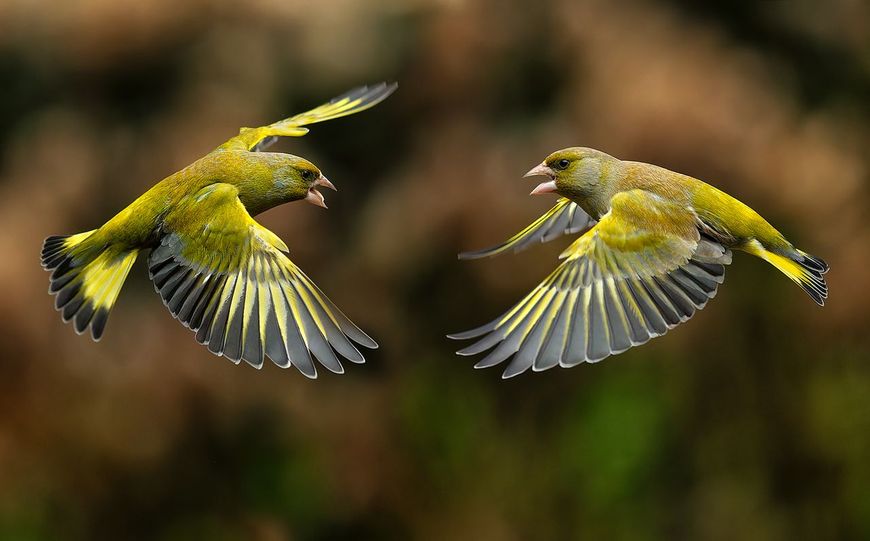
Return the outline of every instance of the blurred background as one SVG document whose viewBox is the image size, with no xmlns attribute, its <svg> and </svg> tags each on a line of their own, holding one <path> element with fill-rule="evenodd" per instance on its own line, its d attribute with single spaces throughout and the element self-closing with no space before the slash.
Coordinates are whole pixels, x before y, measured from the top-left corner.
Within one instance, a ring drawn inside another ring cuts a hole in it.
<svg viewBox="0 0 870 541">
<path fill-rule="evenodd" d="M 403 0 L 73 1 L 0 0 L 0 312 L 0 539 L 256 539 L 763 539 L 870 539 L 870 223 L 868 219 L 870 151 L 870 6 L 854 0 L 776 2 Z M 360 325 L 382 344 L 364 365 L 309 381 L 294 370 L 238 366 L 208 353 L 161 305 L 141 260 L 133 270 L 100 344 L 75 335 L 54 310 L 38 256 L 43 237 L 94 229 L 157 181 L 192 162 L 246 126 L 262 125 L 306 109 L 360 84 L 398 80 L 399 92 L 370 112 L 316 126 L 306 138 L 280 141 L 278 149 L 311 158 L 339 187 L 327 211 L 303 203 L 278 207 L 258 218 L 288 243 L 293 259 Z M 829 261 L 831 296 L 824 309 L 764 262 L 738 253 L 715 302 L 673 333 L 601 363 L 501 380 L 499 369 L 476 371 L 444 334 L 477 326 L 502 313 L 551 271 L 567 237 L 513 256 L 459 263 L 456 253 L 498 243 L 550 208 L 553 198 L 529 198 L 533 182 L 520 176 L 553 150 L 576 145 L 596 147 L 622 158 L 652 162 L 709 181 L 755 207 L 800 247 Z"/>
</svg>

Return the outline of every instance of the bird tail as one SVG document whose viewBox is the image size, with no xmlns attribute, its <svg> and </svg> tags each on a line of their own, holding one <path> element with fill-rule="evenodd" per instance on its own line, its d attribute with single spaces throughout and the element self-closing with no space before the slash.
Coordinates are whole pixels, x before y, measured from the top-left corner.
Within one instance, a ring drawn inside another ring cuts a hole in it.
<svg viewBox="0 0 870 541">
<path fill-rule="evenodd" d="M 138 249 L 130 249 L 114 244 L 102 242 L 95 238 L 95 230 L 68 236 L 50 236 L 44 242 L 41 256 L 43 268 L 52 271 L 49 292 L 56 297 L 55 307 L 61 311 L 64 322 L 74 320 L 75 331 L 80 334 L 90 327 L 93 340 L 99 340 L 103 334 L 109 313 L 138 254 Z"/>
<path fill-rule="evenodd" d="M 827 263 L 821 259 L 794 248 L 772 251 L 765 248 L 757 240 L 749 244 L 749 252 L 765 260 L 782 272 L 790 279 L 801 287 L 818 305 L 823 306 L 828 294 L 828 287 L 823 276 L 829 269 Z"/>
</svg>

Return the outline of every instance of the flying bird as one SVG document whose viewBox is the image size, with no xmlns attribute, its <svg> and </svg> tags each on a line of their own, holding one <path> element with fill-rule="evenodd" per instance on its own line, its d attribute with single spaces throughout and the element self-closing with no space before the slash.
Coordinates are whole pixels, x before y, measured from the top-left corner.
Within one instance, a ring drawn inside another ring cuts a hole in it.
<svg viewBox="0 0 870 541">
<path fill-rule="evenodd" d="M 524 176 L 547 176 L 530 194 L 556 194 L 560 197 L 553 208 L 515 236 L 493 248 L 460 254 L 460 259 L 476 259 L 522 249 L 567 234 L 582 233 L 559 257 L 565 260 L 542 283 L 500 318 L 473 330 L 448 336 L 456 340 L 477 339 L 473 344 L 457 352 L 465 357 L 491 350 L 474 368 L 492 367 L 510 359 L 502 377 L 513 377 L 528 370 L 541 371 L 556 366 L 571 367 L 584 362 L 595 362 L 641 344 L 689 319 L 713 297 L 724 278 L 725 266 L 732 262 L 732 249 L 744 251 L 767 261 L 804 289 L 817 304 L 823 305 L 829 291 L 823 275 L 829 268 L 824 261 L 795 248 L 784 236 L 747 205 L 718 189 L 695 178 L 646 163 L 624 161 L 594 149 L 577 147 L 556 151 Z"/>
<path fill-rule="evenodd" d="M 281 204 L 301 200 L 326 208 L 320 188 L 336 188 L 312 162 L 294 155 L 263 151 L 279 137 L 306 135 L 308 125 L 361 112 L 385 100 L 398 86 L 383 83 L 356 88 L 314 109 L 267 126 L 241 129 L 240 133 L 190 165 L 159 182 L 98 229 L 67 236 L 52 236 L 43 241 L 42 266 L 51 272 L 49 293 L 56 295 L 55 306 L 80 334 L 89 329 L 94 340 L 99 340 L 126 277 L 140 252 L 148 250 L 149 275 L 168 310 L 184 325 L 196 333 L 196 340 L 215 354 L 260 368 L 266 356 L 279 367 L 295 366 L 303 375 L 315 379 L 317 372 L 312 356 L 331 372 L 343 373 L 341 358 L 360 364 L 365 359 L 354 344 L 374 349 L 378 344 L 349 320 L 287 256 L 288 246 L 277 236 L 254 220 L 253 216 Z"/>
</svg>

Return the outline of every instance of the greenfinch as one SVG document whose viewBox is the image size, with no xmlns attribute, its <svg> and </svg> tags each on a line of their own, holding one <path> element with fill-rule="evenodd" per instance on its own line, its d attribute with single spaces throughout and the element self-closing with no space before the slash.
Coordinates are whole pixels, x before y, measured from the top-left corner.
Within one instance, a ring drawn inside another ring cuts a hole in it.
<svg viewBox="0 0 870 541">
<path fill-rule="evenodd" d="M 196 335 L 196 340 L 215 354 L 260 368 L 266 356 L 280 367 L 294 366 L 304 375 L 315 379 L 317 372 L 312 356 L 333 373 L 344 372 L 339 357 L 360 364 L 365 359 L 353 343 L 375 349 L 378 344 L 349 320 L 287 256 L 288 248 L 281 239 L 253 219 L 257 214 L 281 204 L 299 200 L 326 207 L 320 188 L 336 189 L 312 162 L 291 154 L 262 152 L 280 136 L 305 136 L 308 125 L 360 112 L 382 102 L 398 85 L 383 83 L 369 87 L 360 87 L 311 110 L 267 126 L 241 129 L 240 133 L 194 163 L 162 180 L 99 228 L 84 233 L 46 238 L 42 251 L 42 266 L 51 272 L 49 290 L 64 321 L 72 320 L 77 334 L 90 328 L 93 340 L 99 340 L 128 272 L 141 251 L 149 249 L 148 263 L 149 275 L 168 310 Z"/>
<path fill-rule="evenodd" d="M 725 266 L 732 262 L 732 248 L 763 258 L 804 289 L 816 303 L 823 306 L 828 290 L 823 275 L 829 268 L 824 261 L 795 248 L 778 230 L 745 204 L 703 181 L 650 164 L 622 160 L 591 148 L 569 148 L 555 152 L 525 175 L 548 177 L 530 193 L 560 195 L 554 207 L 515 236 L 494 248 L 461 254 L 459 259 L 474 259 L 522 249 L 567 234 L 584 232 L 559 257 L 565 261 L 528 295 L 500 318 L 476 329 L 449 336 L 454 339 L 478 339 L 475 343 L 459 351 L 459 355 L 475 355 L 492 349 L 475 367 L 492 367 L 511 358 L 503 374 L 504 379 L 529 370 L 540 371 L 556 366 L 571 367 L 584 362 L 596 362 L 660 335 L 689 318 L 713 297 L 724 278 Z"/>
</svg>

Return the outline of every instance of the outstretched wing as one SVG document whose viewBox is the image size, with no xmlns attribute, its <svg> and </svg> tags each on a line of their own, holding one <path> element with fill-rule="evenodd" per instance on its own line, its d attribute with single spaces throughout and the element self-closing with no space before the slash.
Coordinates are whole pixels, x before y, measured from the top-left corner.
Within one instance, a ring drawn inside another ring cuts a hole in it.
<svg viewBox="0 0 870 541">
<path fill-rule="evenodd" d="M 583 231 L 591 227 L 596 222 L 575 203 L 566 198 L 560 198 L 554 207 L 527 227 L 503 243 L 493 247 L 476 251 L 459 253 L 459 259 L 476 259 L 498 255 L 506 251 L 511 250 L 515 253 L 523 250 L 535 244 L 547 242 L 564 234 L 570 234 Z"/>
<path fill-rule="evenodd" d="M 643 190 L 633 190 L 614 195 L 610 210 L 601 221 L 571 245 L 563 254 L 566 259 L 549 277 L 502 317 L 477 329 L 450 336 L 455 339 L 480 338 L 477 342 L 457 353 L 472 356 L 495 347 L 475 368 L 495 366 L 513 356 L 502 377 L 512 377 L 531 368 L 537 372 L 556 366 L 570 367 L 583 362 L 596 362 L 660 335 L 689 318 L 715 296 L 718 286 L 724 279 L 724 265 L 730 263 L 731 253 L 721 245 L 700 236 L 696 213 Z"/>
<path fill-rule="evenodd" d="M 381 83 L 373 86 L 361 86 L 331 100 L 327 103 L 308 111 L 263 127 L 253 128 L 241 128 L 239 135 L 232 138 L 217 149 L 224 150 L 230 149 L 237 150 L 262 151 L 276 141 L 279 136 L 303 136 L 309 132 L 304 126 L 357 113 L 373 107 L 385 99 L 397 89 L 397 83 Z"/>
<path fill-rule="evenodd" d="M 251 218 L 238 198 L 238 188 L 228 184 L 219 183 L 205 187 L 196 194 L 185 199 L 165 218 L 158 247 L 153 250 L 149 259 L 149 274 L 164 302 L 174 316 L 196 333 L 196 339 L 215 354 L 224 355 L 237 364 L 242 359 L 259 369 L 266 355 L 280 367 L 294 366 L 307 377 L 315 378 L 317 373 L 311 355 L 332 372 L 343 373 L 339 356 L 356 363 L 364 363 L 364 358 L 353 343 L 376 349 L 377 344 L 349 320 L 285 254 L 287 247 L 277 236 Z"/>
</svg>

